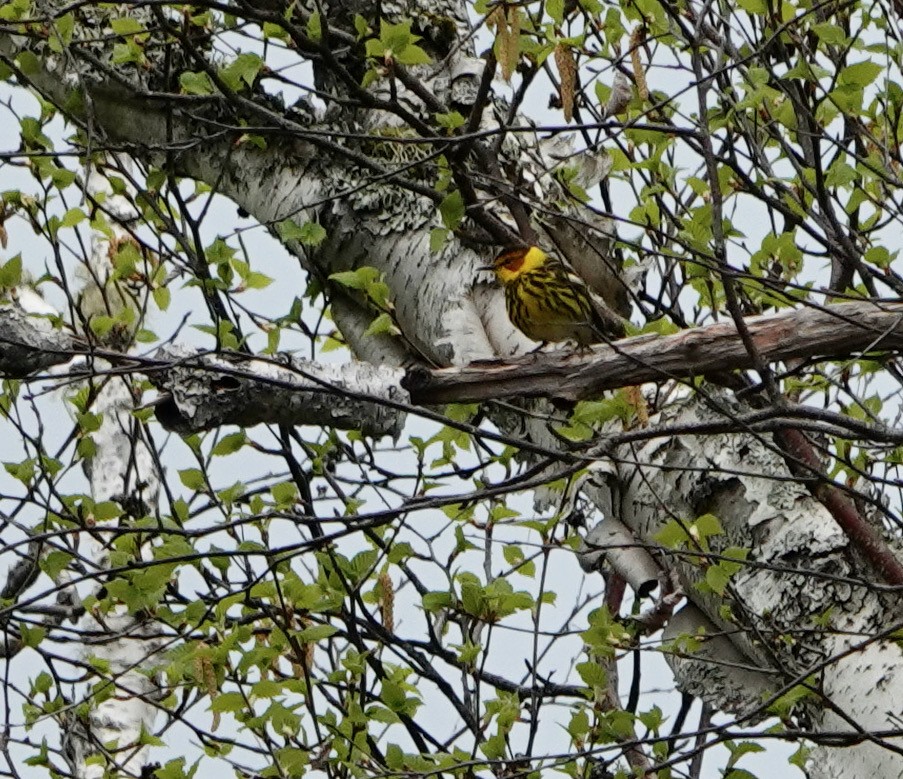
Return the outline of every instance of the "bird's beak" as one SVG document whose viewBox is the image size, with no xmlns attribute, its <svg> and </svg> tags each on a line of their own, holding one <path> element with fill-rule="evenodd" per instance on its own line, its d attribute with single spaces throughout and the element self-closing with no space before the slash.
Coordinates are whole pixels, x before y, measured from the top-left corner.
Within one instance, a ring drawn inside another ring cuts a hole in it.
<svg viewBox="0 0 903 779">
<path fill-rule="evenodd" d="M 482 271 L 489 271 L 494 272 L 496 268 L 492 265 L 485 265 L 483 266 L 478 266 L 475 270 Z"/>
</svg>

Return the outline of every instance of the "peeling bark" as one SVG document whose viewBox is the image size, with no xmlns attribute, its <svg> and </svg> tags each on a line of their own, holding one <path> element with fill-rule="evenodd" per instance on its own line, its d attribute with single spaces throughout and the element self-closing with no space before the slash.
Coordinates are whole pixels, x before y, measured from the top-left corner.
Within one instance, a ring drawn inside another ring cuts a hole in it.
<svg viewBox="0 0 903 779">
<path fill-rule="evenodd" d="M 877 586 L 877 578 L 825 507 L 794 479 L 775 480 L 787 470 L 770 437 L 735 434 L 701 438 L 688 436 L 649 442 L 622 452 L 629 465 L 620 467 L 622 489 L 619 517 L 644 542 L 657 548 L 662 565 L 679 575 L 683 590 L 694 604 L 665 633 L 670 641 L 701 630 L 719 637 L 687 660 L 678 655 L 671 664 L 683 689 L 702 696 L 716 707 L 756 719 L 765 715 L 765 705 L 793 686 L 808 682 L 826 697 L 824 707 L 804 702 L 798 713 L 811 718 L 817 731 L 856 729 L 886 733 L 894 730 L 900 706 L 891 690 L 903 684 L 903 649 L 886 634 L 903 623 L 903 605 L 896 593 Z M 898 734 L 841 749 L 816 748 L 809 773 L 815 779 L 834 777 L 898 777 L 903 737 Z M 669 422 L 698 422 L 741 413 L 740 406 L 723 395 L 704 403 L 697 400 L 663 414 Z M 706 570 L 738 554 L 731 549 L 747 549 L 750 563 L 728 577 L 722 593 L 712 589 Z M 686 541 L 669 550 L 658 544 L 659 533 L 671 522 L 686 530 Z M 705 514 L 716 516 L 722 530 L 706 538 L 691 530 L 697 518 Z M 882 534 L 899 559 L 903 558 L 898 540 L 888 538 L 879 521 L 873 518 L 876 533 Z M 733 663 L 746 669 L 739 675 L 729 670 Z M 762 693 L 766 688 L 774 691 L 763 703 Z M 855 680 L 870 680 L 858 687 Z"/>
<path fill-rule="evenodd" d="M 0 375 L 12 378 L 23 378 L 52 366 L 68 362 L 72 357 L 73 351 L 78 348 L 80 341 L 72 336 L 54 329 L 47 319 L 31 315 L 16 301 L 0 305 Z"/>
<path fill-rule="evenodd" d="M 406 416 L 398 407 L 409 402 L 406 393 L 399 386 L 400 370 L 356 362 L 340 365 L 319 364 L 288 358 L 279 361 L 245 360 L 235 355 L 232 364 L 228 358 L 201 355 L 187 349 L 167 348 L 157 355 L 163 366 L 160 371 L 145 368 L 150 379 L 166 395 L 157 403 L 157 415 L 164 427 L 183 433 L 207 430 L 227 424 L 249 427 L 263 423 L 328 427 L 359 430 L 367 436 L 379 437 L 386 435 L 398 438 Z"/>
</svg>

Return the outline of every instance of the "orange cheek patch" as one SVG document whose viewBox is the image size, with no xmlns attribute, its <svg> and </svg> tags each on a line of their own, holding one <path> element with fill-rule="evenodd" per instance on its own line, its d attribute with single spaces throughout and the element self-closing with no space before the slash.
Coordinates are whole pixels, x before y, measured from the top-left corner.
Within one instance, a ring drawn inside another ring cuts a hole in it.
<svg viewBox="0 0 903 779">
<path fill-rule="evenodd" d="M 516 272 L 520 270 L 524 263 L 525 257 L 522 255 L 513 257 L 504 264 L 505 269 L 511 272 Z"/>
</svg>

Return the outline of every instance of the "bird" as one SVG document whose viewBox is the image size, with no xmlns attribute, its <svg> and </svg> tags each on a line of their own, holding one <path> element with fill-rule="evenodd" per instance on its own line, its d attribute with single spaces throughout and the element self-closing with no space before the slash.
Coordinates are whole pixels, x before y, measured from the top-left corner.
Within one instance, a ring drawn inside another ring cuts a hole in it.
<svg viewBox="0 0 903 779">
<path fill-rule="evenodd" d="M 480 269 L 493 271 L 504 288 L 507 312 L 512 324 L 532 340 L 540 342 L 540 348 L 550 342 L 575 341 L 581 347 L 622 337 L 625 333 L 624 320 L 609 309 L 601 298 L 593 294 L 582 279 L 557 260 L 535 245 L 507 248 L 497 255 L 492 264 Z"/>
</svg>

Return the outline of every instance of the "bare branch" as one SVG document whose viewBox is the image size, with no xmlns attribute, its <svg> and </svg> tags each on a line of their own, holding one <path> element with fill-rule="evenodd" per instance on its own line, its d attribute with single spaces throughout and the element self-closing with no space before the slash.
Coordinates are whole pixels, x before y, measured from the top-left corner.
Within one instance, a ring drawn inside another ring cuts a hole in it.
<svg viewBox="0 0 903 779">
<path fill-rule="evenodd" d="M 756 367 L 733 323 L 720 323 L 665 336 L 647 335 L 630 338 L 581 353 L 565 349 L 529 355 L 502 363 L 475 363 L 465 367 L 429 370 L 418 366 L 409 371 L 403 382 L 415 403 L 429 404 L 527 397 L 552 397 L 575 401 L 595 398 L 607 390 L 643 383 L 705 376 Z M 763 359 L 774 362 L 792 359 L 847 357 L 864 352 L 886 352 L 903 345 L 903 304 L 897 302 L 871 301 L 789 311 L 781 314 L 747 318 L 749 335 Z"/>
</svg>

